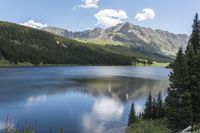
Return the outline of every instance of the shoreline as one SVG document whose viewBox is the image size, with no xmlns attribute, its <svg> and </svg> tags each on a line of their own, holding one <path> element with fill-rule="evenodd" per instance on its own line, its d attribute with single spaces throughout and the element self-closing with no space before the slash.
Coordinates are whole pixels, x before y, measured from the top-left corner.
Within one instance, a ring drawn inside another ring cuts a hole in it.
<svg viewBox="0 0 200 133">
<path fill-rule="evenodd" d="M 137 64 L 135 65 L 102 65 L 104 64 L 100 65 L 96 64 L 98 65 L 87 64 L 89 65 L 75 64 L 46 64 L 34 65 L 29 63 L 13 64 L 0 64 L 0 68 L 9 68 L 24 67 L 61 67 L 76 66 L 126 66 L 141 67 L 163 67 L 167 68 L 168 67 L 170 63 L 156 63 L 158 62 L 154 63 L 150 65 Z"/>
</svg>

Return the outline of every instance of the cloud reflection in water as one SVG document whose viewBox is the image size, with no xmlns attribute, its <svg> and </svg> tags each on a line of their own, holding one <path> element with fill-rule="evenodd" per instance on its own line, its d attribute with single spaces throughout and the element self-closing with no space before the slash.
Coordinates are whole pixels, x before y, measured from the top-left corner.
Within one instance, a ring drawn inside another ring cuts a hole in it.
<svg viewBox="0 0 200 133">
<path fill-rule="evenodd" d="M 92 132 L 99 133 L 106 132 L 107 130 L 107 126 L 112 123 L 112 124 L 115 122 L 119 122 L 124 112 L 124 107 L 122 103 L 120 101 L 106 97 L 99 97 L 101 98 L 96 98 L 92 107 L 92 112 L 90 113 L 85 113 L 83 116 L 82 121 L 83 127 L 85 132 L 89 132 L 94 131 Z"/>
</svg>

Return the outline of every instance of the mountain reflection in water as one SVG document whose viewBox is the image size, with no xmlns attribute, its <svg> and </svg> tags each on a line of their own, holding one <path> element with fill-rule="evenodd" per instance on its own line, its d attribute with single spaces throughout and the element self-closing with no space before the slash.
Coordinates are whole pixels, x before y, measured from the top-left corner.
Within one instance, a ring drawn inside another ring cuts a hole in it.
<svg viewBox="0 0 200 133">
<path fill-rule="evenodd" d="M 12 121 L 12 126 L 19 128 L 23 127 L 25 123 L 28 123 L 40 133 L 49 132 L 50 127 L 52 129 L 52 133 L 56 132 L 63 127 L 65 132 L 82 133 L 86 133 L 90 132 L 95 133 L 108 133 L 112 132 L 123 133 L 126 127 L 131 104 L 133 101 L 135 104 L 136 112 L 140 113 L 143 109 L 146 97 L 149 95 L 150 91 L 154 97 L 156 95 L 161 91 L 164 97 L 167 93 L 168 83 L 169 85 L 168 76 L 170 70 L 168 69 L 156 67 L 143 67 L 139 68 L 133 67 L 38 67 L 36 68 L 33 67 L 29 68 L 0 68 L 0 131 L 5 125 L 5 120 L 8 113 Z"/>
</svg>

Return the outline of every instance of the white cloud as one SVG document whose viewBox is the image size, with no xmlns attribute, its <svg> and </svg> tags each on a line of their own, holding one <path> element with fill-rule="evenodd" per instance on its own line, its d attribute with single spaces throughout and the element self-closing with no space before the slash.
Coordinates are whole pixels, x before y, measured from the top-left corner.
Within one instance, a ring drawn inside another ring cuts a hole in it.
<svg viewBox="0 0 200 133">
<path fill-rule="evenodd" d="M 83 0 L 83 4 L 79 5 L 79 7 L 86 8 L 98 8 L 98 4 L 99 0 Z"/>
<path fill-rule="evenodd" d="M 112 9 L 105 9 L 101 11 L 100 11 L 94 15 L 97 20 L 97 24 L 100 24 L 106 27 L 109 27 L 114 26 L 118 24 L 124 22 L 121 20 L 127 19 L 128 17 L 126 12 L 122 10 L 117 10 L 119 11 Z"/>
<path fill-rule="evenodd" d="M 44 28 L 49 26 L 47 24 L 43 24 L 38 22 L 36 22 L 33 20 L 29 20 L 28 22 L 22 23 L 20 24 L 22 25 L 30 27 L 39 29 Z"/>
<path fill-rule="evenodd" d="M 143 12 L 142 13 L 138 13 L 135 17 L 135 19 L 137 19 L 139 21 L 143 21 L 149 19 L 153 20 L 156 14 L 155 14 L 154 10 L 149 8 L 146 8 L 142 10 Z"/>
</svg>

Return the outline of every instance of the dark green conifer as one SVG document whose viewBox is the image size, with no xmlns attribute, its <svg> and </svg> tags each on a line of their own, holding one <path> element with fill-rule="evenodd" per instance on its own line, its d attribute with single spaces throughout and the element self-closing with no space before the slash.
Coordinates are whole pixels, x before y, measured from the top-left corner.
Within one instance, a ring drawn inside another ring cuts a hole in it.
<svg viewBox="0 0 200 133">
<path fill-rule="evenodd" d="M 193 116 L 193 123 L 199 123 L 200 121 L 200 105 L 199 107 L 200 99 L 200 84 L 199 86 L 200 78 L 200 71 L 199 62 L 198 64 L 200 57 L 199 59 L 200 47 L 200 24 L 198 16 L 198 14 L 196 14 L 194 19 L 193 28 L 191 36 L 189 43 L 189 44 L 186 50 L 186 55 L 188 68 L 189 80 L 188 78 L 189 86 L 188 84 L 189 91 L 191 95 L 192 106 Z"/>
<path fill-rule="evenodd" d="M 153 98 L 152 105 L 152 119 L 156 119 L 157 117 L 157 107 L 156 100 L 157 99 Z"/>
<path fill-rule="evenodd" d="M 148 120 L 152 119 L 152 97 L 151 93 L 150 93 L 147 99 L 145 104 L 144 115 L 144 119 L 148 119 Z"/>
<path fill-rule="evenodd" d="M 160 91 L 157 98 L 157 118 L 160 118 L 164 117 L 165 111 L 164 110 L 164 106 L 162 98 L 162 95 Z"/>
<path fill-rule="evenodd" d="M 137 117 L 135 111 L 134 103 L 131 105 L 131 109 L 129 114 L 128 125 L 129 127 L 136 122 L 137 122 Z"/>
<path fill-rule="evenodd" d="M 166 99 L 166 116 L 169 122 L 170 126 L 173 130 L 179 130 L 184 128 L 192 124 L 192 120 L 191 95 L 189 91 L 189 77 L 188 70 L 187 61 L 183 52 L 182 48 L 180 48 L 175 61 L 173 65 L 173 70 L 170 75 L 170 86 L 168 90 L 168 95 Z"/>
<path fill-rule="evenodd" d="M 196 13 L 193 23 L 192 28 L 193 28 L 190 40 L 189 39 L 189 44 L 191 44 L 193 46 L 195 54 L 197 54 L 200 49 L 200 23 L 199 18 L 197 13 Z"/>
</svg>

